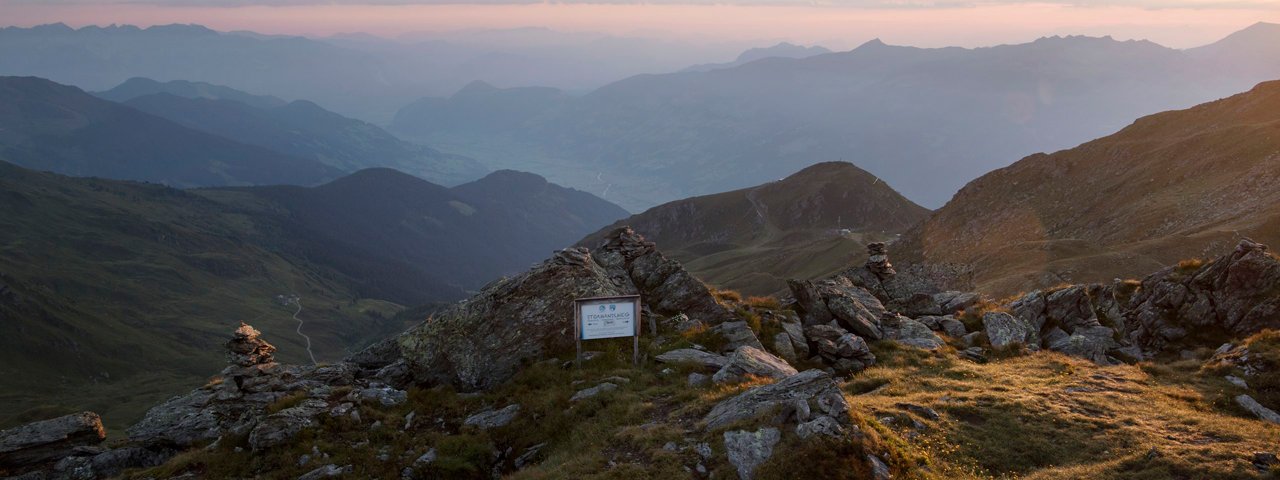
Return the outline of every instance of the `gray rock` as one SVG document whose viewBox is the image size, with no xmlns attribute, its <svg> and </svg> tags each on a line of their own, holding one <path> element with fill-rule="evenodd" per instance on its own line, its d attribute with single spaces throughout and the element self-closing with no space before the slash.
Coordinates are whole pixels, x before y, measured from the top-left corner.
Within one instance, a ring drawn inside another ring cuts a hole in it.
<svg viewBox="0 0 1280 480">
<path fill-rule="evenodd" d="M 946 344 L 929 327 L 918 321 L 902 316 L 889 314 L 881 322 L 881 328 L 886 339 L 890 339 L 905 345 L 928 350 L 934 350 Z"/>
<path fill-rule="evenodd" d="M 541 450 L 548 444 L 545 443 L 540 443 L 526 449 L 520 456 L 515 459 L 513 463 L 516 469 L 522 469 L 533 464 Z"/>
<path fill-rule="evenodd" d="M 694 372 L 696 373 L 690 373 L 687 379 L 688 385 L 695 387 L 699 387 L 704 386 L 710 383 L 711 377 L 708 375 Z"/>
<path fill-rule="evenodd" d="M 1028 321 L 1003 312 L 989 312 L 983 315 L 984 329 L 992 347 L 1000 348 L 1015 344 L 1032 345 L 1038 343 L 1035 329 L 1030 325 Z"/>
<path fill-rule="evenodd" d="M 298 477 L 298 480 L 315 480 L 336 477 L 351 473 L 354 468 L 350 465 L 340 467 L 333 464 L 328 464 L 320 467 Z"/>
<path fill-rule="evenodd" d="M 718 370 L 728 362 L 728 358 L 725 356 L 694 349 L 677 349 L 657 355 L 655 359 L 661 363 L 678 364 L 682 363 L 696 365 L 704 368 Z"/>
<path fill-rule="evenodd" d="M 733 322 L 725 322 L 710 329 L 710 331 L 719 334 L 726 340 L 726 344 L 722 351 L 726 353 L 734 351 L 743 346 L 748 346 L 763 350 L 764 347 L 755 334 L 749 327 L 745 321 L 735 321 Z"/>
<path fill-rule="evenodd" d="M 843 435 L 845 431 L 845 427 L 831 417 L 823 415 L 809 421 L 798 424 L 795 429 L 797 436 L 803 439 L 807 439 L 816 435 L 824 435 L 832 437 L 839 437 Z"/>
<path fill-rule="evenodd" d="M 353 391 L 350 395 L 351 400 L 367 403 L 375 402 L 387 407 L 398 405 L 407 401 L 407 392 L 389 387 L 383 387 L 379 388 L 366 388 Z"/>
<path fill-rule="evenodd" d="M 797 401 L 802 401 L 814 412 L 832 417 L 846 423 L 849 417 L 849 407 L 839 387 L 828 373 L 818 370 L 808 370 L 783 379 L 771 384 L 754 387 L 720 402 L 704 417 L 705 429 L 712 430 L 741 421 L 751 419 L 769 412 L 776 412 Z"/>
<path fill-rule="evenodd" d="M 1046 339 L 1048 348 L 1062 353 L 1087 359 L 1101 365 L 1106 365 L 1112 363 L 1108 356 L 1108 352 L 1120 345 L 1114 339 L 1114 331 L 1110 328 L 1101 326 L 1087 327 L 1076 327 L 1075 333 L 1065 337 L 1058 336 L 1052 339 Z"/>
<path fill-rule="evenodd" d="M 868 463 L 871 467 L 872 473 L 871 480 L 888 480 L 892 478 L 889 467 L 878 457 L 868 453 L 866 457 Z"/>
<path fill-rule="evenodd" d="M 413 461 L 415 466 L 421 466 L 430 464 L 436 461 L 438 457 L 438 453 L 435 448 L 431 448 L 426 452 Z"/>
<path fill-rule="evenodd" d="M 1240 388 L 1246 389 L 1249 388 L 1247 382 L 1243 379 L 1239 377 L 1232 375 L 1228 375 L 1223 377 L 1230 383 Z"/>
<path fill-rule="evenodd" d="M 939 420 L 940 416 L 936 411 L 928 407 L 920 405 L 907 403 L 898 403 L 894 406 L 909 411 L 930 420 Z"/>
<path fill-rule="evenodd" d="M 875 357 L 864 339 L 853 334 L 829 325 L 815 325 L 806 328 L 806 335 L 813 344 L 811 351 L 817 354 L 825 361 L 845 373 L 856 373 L 875 363 Z"/>
<path fill-rule="evenodd" d="M 513 404 L 497 410 L 488 410 L 472 415 L 465 419 L 464 424 L 469 426 L 473 426 L 483 429 L 488 429 L 504 427 L 512 422 L 518 414 L 521 406 L 517 404 Z"/>
<path fill-rule="evenodd" d="M 777 379 L 783 378 L 798 373 L 793 367 L 783 360 L 761 349 L 748 346 L 741 346 L 729 357 L 729 361 L 711 378 L 715 383 L 722 383 L 739 382 L 745 380 L 748 375 Z"/>
<path fill-rule="evenodd" d="M 50 419 L 34 422 L 6 430 L 0 432 L 0 471 L 39 464 L 59 459 L 70 455 L 78 448 L 100 444 L 105 438 L 106 433 L 99 416 L 92 412 L 83 412 Z"/>
<path fill-rule="evenodd" d="M 985 350 L 980 347 L 971 347 L 961 351 L 959 355 L 967 359 L 979 363 L 986 363 L 988 359 L 985 355 Z"/>
<path fill-rule="evenodd" d="M 793 346 L 791 338 L 786 332 L 776 334 L 773 340 L 773 351 L 780 357 L 788 362 L 794 362 L 798 359 L 797 354 Z"/>
<path fill-rule="evenodd" d="M 255 451 L 261 451 L 268 448 L 283 444 L 291 440 L 304 430 L 318 425 L 317 416 L 329 410 L 326 401 L 315 399 L 308 399 L 296 406 L 284 409 L 274 414 L 269 415 L 255 426 L 250 433 L 248 441 L 251 448 Z"/>
<path fill-rule="evenodd" d="M 746 431 L 732 431 L 723 433 L 726 454 L 729 461 L 736 469 L 741 480 L 752 480 L 755 469 L 765 462 L 773 453 L 774 446 L 781 440 L 781 434 L 777 428 L 766 427 L 754 432 Z"/>
<path fill-rule="evenodd" d="M 805 358 L 810 355 L 808 343 L 803 331 L 803 326 L 800 322 L 784 321 L 781 325 L 784 331 L 791 340 L 793 349 L 798 358 Z"/>
<path fill-rule="evenodd" d="M 575 393 L 570 399 L 571 402 L 575 402 L 596 396 L 602 393 L 612 391 L 617 389 L 618 385 L 611 383 L 605 382 L 589 388 L 581 390 Z"/>
<path fill-rule="evenodd" d="M 1242 394 L 1234 398 L 1237 404 L 1260 419 L 1271 423 L 1280 424 L 1280 414 L 1267 408 L 1259 403 L 1249 395 Z"/>
<path fill-rule="evenodd" d="M 934 294 L 934 301 L 941 306 L 942 313 L 949 315 L 969 308 L 975 305 L 982 299 L 978 293 L 953 291 L 947 291 Z"/>
</svg>

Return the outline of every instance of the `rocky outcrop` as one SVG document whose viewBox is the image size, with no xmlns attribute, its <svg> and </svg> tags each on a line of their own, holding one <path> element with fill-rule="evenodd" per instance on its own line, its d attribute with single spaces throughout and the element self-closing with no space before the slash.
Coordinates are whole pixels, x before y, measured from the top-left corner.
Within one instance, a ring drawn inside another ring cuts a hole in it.
<svg viewBox="0 0 1280 480">
<path fill-rule="evenodd" d="M 485 410 L 472 415 L 465 419 L 464 425 L 473 426 L 483 430 L 503 427 L 511 423 L 519 413 L 521 405 L 513 404 L 500 409 Z"/>
<path fill-rule="evenodd" d="M 1280 328 L 1280 260 L 1269 254 L 1265 245 L 1245 239 L 1240 241 L 1232 253 L 1193 269 L 1186 265 L 1167 268 L 1145 278 L 1129 303 L 1129 312 L 1125 317 L 1133 324 L 1127 338 L 1148 352 L 1170 351 L 1192 342 L 1203 343 L 1247 336 L 1266 328 Z"/>
<path fill-rule="evenodd" d="M 746 346 L 752 347 L 758 349 L 765 349 L 753 330 L 749 327 L 745 321 L 733 321 L 722 323 L 708 330 L 724 339 L 724 345 L 722 349 L 723 353 L 731 353 L 741 347 Z"/>
<path fill-rule="evenodd" d="M 806 281 L 790 281 L 789 285 L 796 302 L 796 307 L 805 326 L 827 324 L 834 320 L 847 330 L 863 337 L 876 341 L 883 337 L 879 323 L 881 318 L 887 311 L 878 299 L 868 291 L 855 285 L 848 278 L 838 276 L 816 282 Z"/>
<path fill-rule="evenodd" d="M 0 473 L 9 472 L 16 473 L 20 470 L 84 452 L 93 452 L 93 446 L 100 444 L 105 439 L 106 433 L 98 415 L 91 412 L 79 413 L 28 424 L 0 432 Z"/>
<path fill-rule="evenodd" d="M 590 251 L 582 247 L 564 250 L 525 273 L 491 283 L 469 300 L 451 307 L 396 338 L 386 340 L 349 359 L 367 369 L 386 371 L 384 378 L 397 383 L 451 384 L 464 390 L 486 389 L 506 381 L 524 364 L 573 349 L 573 303 L 576 298 L 640 294 L 651 312 L 664 315 L 684 314 L 715 326 L 733 318 L 729 311 L 717 303 L 708 290 L 676 262 L 667 258 L 628 227 L 614 231 L 598 248 Z"/>
<path fill-rule="evenodd" d="M 1241 241 L 1231 253 L 1208 262 L 1188 262 L 1156 272 L 1138 283 L 1118 281 L 1112 284 L 1071 285 L 1047 291 L 1033 291 L 1016 299 L 1004 307 L 1010 313 L 988 312 L 984 318 L 985 331 L 993 347 L 1022 342 L 1033 349 L 1042 347 L 1105 364 L 1140 360 L 1188 348 L 1217 344 L 1233 338 L 1242 338 L 1266 328 L 1280 328 L 1280 260 L 1267 253 L 1267 247 L 1246 239 Z"/>
<path fill-rule="evenodd" d="M 810 350 L 836 371 L 842 374 L 849 374 L 861 371 L 875 363 L 875 357 L 864 339 L 840 328 L 830 325 L 814 325 L 805 328 L 805 334 L 811 343 Z"/>
<path fill-rule="evenodd" d="M 729 357 L 727 362 L 711 379 L 717 383 L 734 383 L 744 381 L 750 376 L 774 379 L 779 379 L 796 374 L 797 370 L 785 361 L 763 350 L 749 346 L 741 346 Z"/>
<path fill-rule="evenodd" d="M 706 429 L 714 430 L 740 422 L 757 418 L 767 413 L 775 413 L 774 423 L 804 423 L 826 415 L 844 426 L 850 423 L 849 407 L 838 385 L 829 374 L 819 370 L 808 370 L 785 378 L 775 383 L 751 388 L 716 405 L 703 419 Z"/>
</svg>

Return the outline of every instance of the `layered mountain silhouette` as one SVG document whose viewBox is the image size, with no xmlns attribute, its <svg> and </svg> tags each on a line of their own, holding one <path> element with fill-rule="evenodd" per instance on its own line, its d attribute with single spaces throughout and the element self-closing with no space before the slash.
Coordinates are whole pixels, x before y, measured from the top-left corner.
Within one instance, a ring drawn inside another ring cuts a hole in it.
<svg viewBox="0 0 1280 480">
<path fill-rule="evenodd" d="M 862 254 L 866 243 L 892 239 L 926 217 L 929 211 L 905 198 L 880 179 L 849 163 L 829 162 L 811 166 L 782 180 L 750 188 L 670 202 L 622 220 L 587 237 L 580 244 L 592 247 L 620 226 L 630 226 L 682 263 L 701 279 L 714 285 L 753 294 L 772 294 L 786 289 L 786 280 L 794 278 L 818 278 L 843 268 Z"/>
<path fill-rule="evenodd" d="M 797 45 L 787 42 L 782 42 L 769 47 L 753 48 L 743 52 L 733 62 L 695 65 L 683 71 L 707 71 L 734 67 L 762 59 L 775 57 L 784 58 L 805 58 L 822 54 L 832 53 L 830 49 L 820 46 L 805 46 Z"/>
<path fill-rule="evenodd" d="M 338 359 L 371 340 L 395 333 L 419 318 L 394 316 L 405 306 L 456 300 L 496 278 L 524 270 L 529 265 L 627 213 L 590 195 L 553 185 L 532 174 L 499 171 L 480 181 L 450 189 L 389 169 L 365 170 L 317 187 L 278 186 L 182 190 L 152 184 L 69 177 L 0 164 L 0 335 L 0 423 L 42 413 L 40 405 L 73 405 L 117 412 L 122 420 L 136 417 L 146 405 L 171 395 L 174 384 L 198 381 L 206 376 L 208 362 L 217 362 L 221 331 L 249 319 L 282 342 L 280 354 L 299 362 L 310 360 L 297 329 L 309 335 L 317 360 Z"/>
<path fill-rule="evenodd" d="M 162 82 L 142 77 L 134 77 L 109 90 L 96 93 L 99 97 L 122 103 L 140 97 L 160 93 L 166 93 L 180 97 L 195 99 L 224 100 L 235 101 L 255 108 L 270 108 L 282 106 L 289 103 L 277 97 L 268 95 L 255 95 L 227 87 L 208 83 L 177 80 Z"/>
<path fill-rule="evenodd" d="M 90 95 L 79 89 L 32 77 L 0 77 L 0 159 L 31 168 L 78 176 L 89 176 L 157 182 L 179 187 L 286 183 L 308 185 L 336 178 L 341 170 L 313 160 L 239 142 L 186 127 L 160 117 Z"/>
<path fill-rule="evenodd" d="M 422 123 L 402 114 L 391 128 L 467 154 L 483 155 L 491 168 L 508 168 L 534 159 L 552 181 L 596 192 L 634 211 L 687 196 L 740 188 L 778 178 L 818 161 L 843 159 L 862 166 L 926 207 L 941 206 L 964 182 L 1030 153 L 1067 148 L 1119 129 L 1136 117 L 1158 111 L 1187 107 L 1247 89 L 1258 82 L 1280 76 L 1280 68 L 1261 54 L 1280 42 L 1280 30 L 1264 23 L 1205 48 L 1179 51 L 1146 41 L 1121 41 L 1106 37 L 1047 37 L 1030 43 L 982 48 L 918 48 L 887 45 L 876 40 L 849 51 L 798 59 L 767 58 L 726 69 L 630 77 L 582 96 L 521 114 L 522 124 L 502 132 L 441 126 L 455 123 L 437 117 Z"/>
<path fill-rule="evenodd" d="M 391 167 L 437 183 L 454 185 L 481 177 L 488 170 L 470 158 L 442 153 L 431 148 L 406 142 L 371 124 L 339 115 L 308 101 L 281 102 L 273 97 L 260 97 L 226 87 L 188 82 L 156 82 L 143 79 L 134 79 L 99 95 L 197 130 L 294 156 L 310 159 L 346 171 L 375 167 Z"/>
<path fill-rule="evenodd" d="M 1183 110 L 1146 116 L 1114 134 L 1059 153 L 1033 155 L 983 176 L 964 187 L 950 202 L 909 233 L 895 249 L 914 261 L 972 263 L 979 285 L 986 291 L 1010 292 L 1065 283 L 1129 278 L 1191 258 L 1208 257 L 1235 244 L 1245 237 L 1271 244 L 1280 243 L 1280 80 L 1260 84 L 1248 92 Z"/>
</svg>

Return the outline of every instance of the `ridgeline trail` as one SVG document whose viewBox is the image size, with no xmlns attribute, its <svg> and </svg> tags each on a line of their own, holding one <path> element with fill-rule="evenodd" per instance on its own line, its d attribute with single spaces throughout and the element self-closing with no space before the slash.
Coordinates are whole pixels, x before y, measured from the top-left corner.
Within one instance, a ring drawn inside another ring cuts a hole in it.
<svg viewBox="0 0 1280 480">
<path fill-rule="evenodd" d="M 315 358 L 311 346 L 311 339 L 305 334 L 301 330 L 304 324 L 303 320 L 298 317 L 302 309 L 301 301 L 301 297 L 298 297 L 294 300 L 297 306 L 297 309 L 293 315 L 293 319 L 298 322 L 296 333 L 305 339 L 306 349 L 313 365 L 318 363 Z"/>
</svg>

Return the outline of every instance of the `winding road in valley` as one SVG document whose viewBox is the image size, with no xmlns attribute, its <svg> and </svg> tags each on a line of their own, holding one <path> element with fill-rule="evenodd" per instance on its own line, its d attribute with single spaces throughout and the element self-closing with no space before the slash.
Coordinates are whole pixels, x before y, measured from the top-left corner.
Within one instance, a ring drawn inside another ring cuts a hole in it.
<svg viewBox="0 0 1280 480">
<path fill-rule="evenodd" d="M 313 365 L 318 363 L 315 358 L 311 346 L 311 338 L 301 331 L 304 324 L 304 321 L 298 316 L 302 310 L 301 297 L 297 297 L 295 301 L 297 308 L 292 318 L 299 323 L 295 332 L 305 339 L 306 349 Z"/>
</svg>

